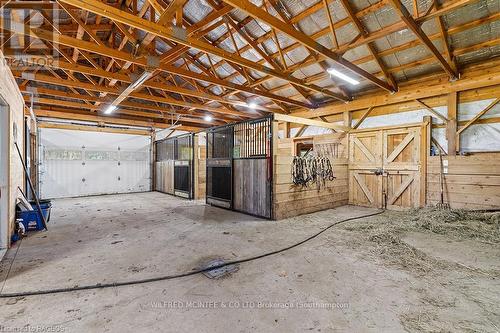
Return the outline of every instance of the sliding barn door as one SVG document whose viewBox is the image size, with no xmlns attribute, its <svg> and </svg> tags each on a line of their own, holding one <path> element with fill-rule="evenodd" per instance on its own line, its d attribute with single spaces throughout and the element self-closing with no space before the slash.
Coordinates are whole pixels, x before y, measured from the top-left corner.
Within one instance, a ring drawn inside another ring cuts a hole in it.
<svg viewBox="0 0 500 333">
<path fill-rule="evenodd" d="M 420 127 L 373 130 L 369 131 L 365 130 L 350 134 L 349 147 L 349 204 L 371 207 L 395 209 L 418 207 L 422 205 L 420 201 L 420 164 L 421 148 Z"/>
</svg>

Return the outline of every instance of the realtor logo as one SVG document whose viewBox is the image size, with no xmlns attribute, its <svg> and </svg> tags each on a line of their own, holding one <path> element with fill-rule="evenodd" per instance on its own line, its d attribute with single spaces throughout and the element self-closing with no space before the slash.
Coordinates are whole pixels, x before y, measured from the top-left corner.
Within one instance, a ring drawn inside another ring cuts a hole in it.
<svg viewBox="0 0 500 333">
<path fill-rule="evenodd" d="M 59 17 L 60 9 L 56 2 L 43 2 L 39 1 L 33 2 L 18 2 L 10 0 L 0 0 L 0 49 L 9 61 L 23 62 L 23 66 L 40 66 L 44 63 L 39 59 L 50 59 L 58 57 L 59 53 L 57 52 L 58 42 L 58 37 L 60 33 L 59 26 Z M 37 64 L 32 63 L 32 59 L 36 59 Z"/>
</svg>

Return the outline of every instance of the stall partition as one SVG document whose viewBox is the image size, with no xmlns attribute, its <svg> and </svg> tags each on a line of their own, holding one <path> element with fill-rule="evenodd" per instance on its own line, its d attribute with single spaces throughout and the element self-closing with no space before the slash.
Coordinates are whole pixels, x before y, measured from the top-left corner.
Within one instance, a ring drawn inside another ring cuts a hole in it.
<svg viewBox="0 0 500 333">
<path fill-rule="evenodd" d="M 177 137 L 164 139 L 156 142 L 155 185 L 155 190 L 189 199 L 193 199 L 194 195 L 194 168 L 193 164 L 194 156 L 194 134 L 187 134 Z"/>
<path fill-rule="evenodd" d="M 272 117 L 260 118 L 262 119 L 253 120 L 216 128 L 210 129 L 207 134 L 207 203 L 217 206 L 231 209 L 260 217 L 271 218 L 272 164 Z"/>
</svg>

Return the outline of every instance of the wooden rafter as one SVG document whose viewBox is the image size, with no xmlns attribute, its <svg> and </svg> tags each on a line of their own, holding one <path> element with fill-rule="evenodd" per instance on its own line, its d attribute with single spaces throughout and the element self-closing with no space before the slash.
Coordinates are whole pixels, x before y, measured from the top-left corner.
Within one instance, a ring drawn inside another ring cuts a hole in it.
<svg viewBox="0 0 500 333">
<path fill-rule="evenodd" d="M 420 26 L 411 15 L 406 8 L 401 2 L 400 0 L 389 0 L 396 11 L 400 17 L 406 25 L 422 42 L 430 51 L 436 58 L 441 66 L 450 77 L 452 79 L 458 79 L 458 73 L 451 66 L 443 57 L 440 52 L 421 28 Z"/>
<path fill-rule="evenodd" d="M 389 91 L 393 91 L 391 87 L 384 82 L 362 69 L 356 66 L 343 58 L 338 54 L 324 47 L 313 39 L 281 21 L 250 2 L 246 0 L 223 0 L 227 3 L 246 12 L 254 18 L 262 21 L 271 27 L 280 31 L 286 34 L 311 50 L 320 54 L 362 77 L 372 82 L 382 88 Z"/>
<path fill-rule="evenodd" d="M 136 28 L 169 40 L 212 54 L 228 61 L 250 69 L 271 75 L 275 77 L 298 85 L 311 90 L 316 91 L 340 100 L 346 101 L 345 97 L 332 92 L 319 86 L 306 84 L 301 80 L 285 75 L 280 72 L 254 62 L 213 46 L 201 40 L 186 36 L 185 30 L 180 30 L 176 27 L 166 27 L 137 17 L 131 14 L 108 5 L 96 0 L 59 0 L 64 2 L 94 13 Z"/>
</svg>

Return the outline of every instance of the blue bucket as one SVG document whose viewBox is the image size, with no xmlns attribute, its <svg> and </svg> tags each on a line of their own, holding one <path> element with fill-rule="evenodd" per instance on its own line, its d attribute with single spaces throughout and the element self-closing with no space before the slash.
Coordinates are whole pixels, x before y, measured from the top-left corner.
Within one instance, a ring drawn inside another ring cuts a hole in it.
<svg viewBox="0 0 500 333">
<path fill-rule="evenodd" d="M 44 228 L 43 224 L 43 220 L 39 214 L 37 206 L 35 202 L 30 202 L 31 206 L 32 206 L 33 210 L 29 211 L 17 211 L 16 218 L 22 219 L 23 221 L 22 223 L 27 231 L 32 231 L 43 230 Z M 50 219 L 51 206 L 52 207 L 51 201 L 46 200 L 44 201 L 40 201 L 40 205 L 42 212 L 44 218 L 47 223 Z"/>
</svg>

